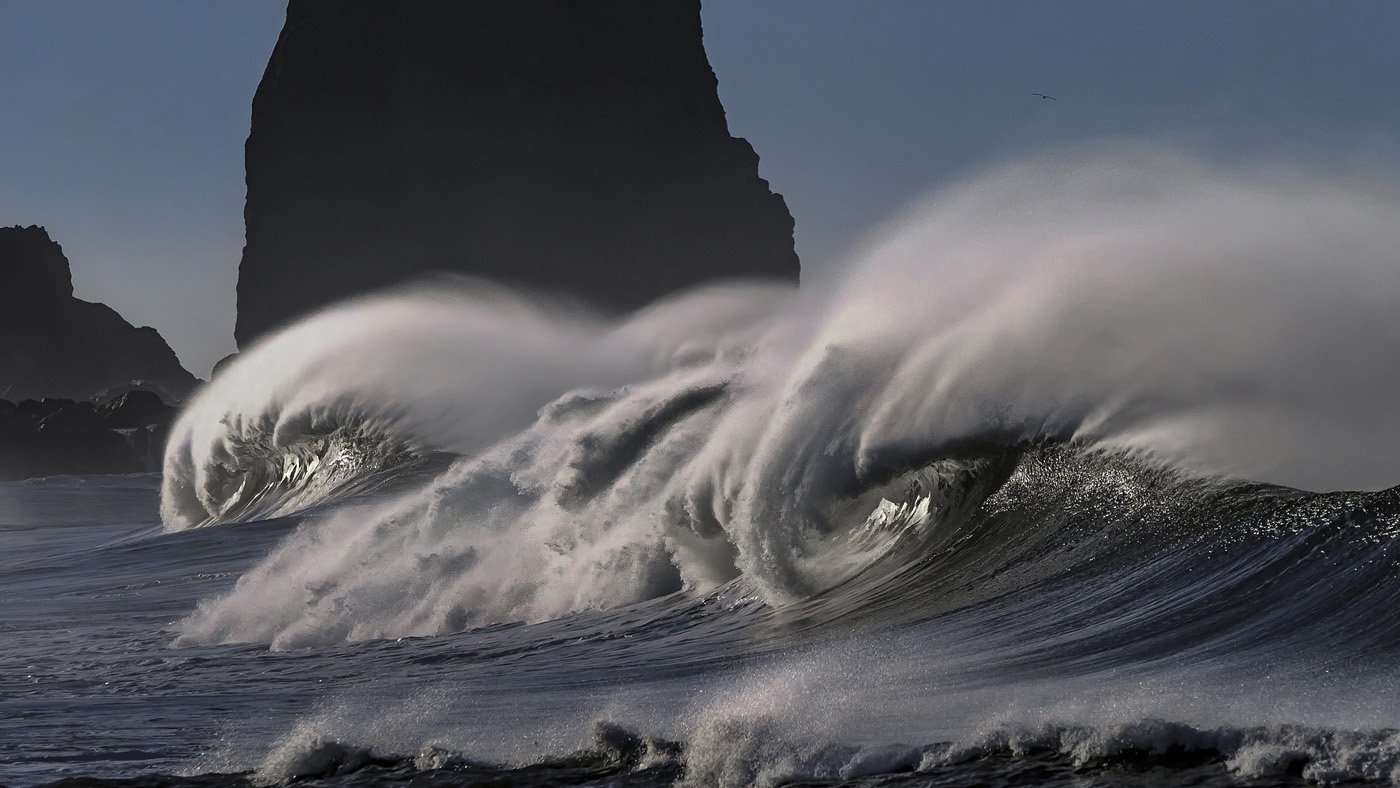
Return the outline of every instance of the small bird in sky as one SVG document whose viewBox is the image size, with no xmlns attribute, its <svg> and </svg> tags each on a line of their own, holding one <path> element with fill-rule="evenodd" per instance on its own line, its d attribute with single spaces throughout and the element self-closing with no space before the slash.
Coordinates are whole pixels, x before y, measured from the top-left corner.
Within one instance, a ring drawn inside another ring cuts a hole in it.
<svg viewBox="0 0 1400 788">
<path fill-rule="evenodd" d="M 1055 97 L 1040 93 L 1032 93 L 1033 96 L 1036 96 L 1042 99 L 1046 99 L 1054 101 L 1058 101 Z"/>
</svg>

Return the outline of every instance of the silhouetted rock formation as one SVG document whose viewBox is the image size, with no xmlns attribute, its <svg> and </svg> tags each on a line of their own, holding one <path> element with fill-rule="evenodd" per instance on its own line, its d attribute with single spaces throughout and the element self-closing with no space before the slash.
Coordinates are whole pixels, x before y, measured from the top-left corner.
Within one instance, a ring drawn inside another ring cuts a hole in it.
<svg viewBox="0 0 1400 788">
<path fill-rule="evenodd" d="M 180 398 L 196 384 L 196 379 L 181 367 L 173 351 L 152 327 L 135 328 L 105 304 L 85 302 L 74 297 L 68 260 L 43 227 L 0 227 L 0 396 L 14 400 L 45 397 L 94 398 L 134 388 L 157 389 L 169 398 Z"/>
<path fill-rule="evenodd" d="M 17 479 L 64 474 L 100 474 L 160 471 L 168 428 L 177 410 L 149 391 L 132 391 L 102 403 L 61 399 L 26 400 L 18 403 L 0 399 L 0 479 Z"/>
<path fill-rule="evenodd" d="M 435 270 L 461 272 L 572 295 L 608 310 L 629 309 L 701 281 L 732 277 L 798 278 L 792 219 L 784 202 L 757 173 L 758 158 L 746 140 L 731 137 L 703 45 L 699 0 L 474 0 L 290 0 L 286 22 L 254 99 L 251 133 L 246 144 L 246 244 L 239 277 L 237 336 L 240 346 L 288 319 L 331 301 Z"/>
</svg>

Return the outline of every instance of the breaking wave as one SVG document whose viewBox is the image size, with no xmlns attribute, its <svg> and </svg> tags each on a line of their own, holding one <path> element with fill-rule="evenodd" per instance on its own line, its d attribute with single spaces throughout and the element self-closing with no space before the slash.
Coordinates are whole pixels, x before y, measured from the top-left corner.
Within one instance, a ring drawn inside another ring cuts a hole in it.
<svg viewBox="0 0 1400 788">
<path fill-rule="evenodd" d="M 175 427 L 167 451 L 161 508 L 171 530 L 304 512 L 393 478 L 414 488 L 309 521 L 224 597 L 207 601 L 181 626 L 180 643 L 263 642 L 282 648 L 461 630 L 494 622 L 543 620 L 675 595 L 693 599 L 726 587 L 783 609 L 806 603 L 866 612 L 889 598 L 973 599 L 1027 591 L 1036 579 L 1103 566 L 1128 578 L 1162 562 L 1247 542 L 1254 572 L 1298 539 L 1381 541 L 1395 528 L 1394 493 L 1309 496 L 1293 489 L 1229 481 L 1241 477 L 1313 489 L 1382 489 L 1400 480 L 1400 420 L 1394 419 L 1390 393 L 1399 389 L 1400 297 L 1400 197 L 1378 178 L 1260 168 L 1228 173 L 1182 155 L 1128 146 L 1023 161 L 934 196 L 868 240 L 843 280 L 803 290 L 736 284 L 685 294 L 618 321 L 477 283 L 446 282 L 352 302 L 306 319 L 248 350 L 194 399 Z M 1346 538 L 1323 535 L 1326 528 L 1363 518 L 1367 525 Z M 994 549 L 1004 565 L 979 564 L 981 548 Z"/>
</svg>

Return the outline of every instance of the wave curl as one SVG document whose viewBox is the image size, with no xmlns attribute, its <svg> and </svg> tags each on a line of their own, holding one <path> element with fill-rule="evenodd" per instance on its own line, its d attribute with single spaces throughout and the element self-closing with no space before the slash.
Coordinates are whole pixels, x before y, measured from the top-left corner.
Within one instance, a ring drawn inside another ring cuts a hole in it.
<svg viewBox="0 0 1400 788">
<path fill-rule="evenodd" d="M 729 582 L 776 605 L 795 605 L 868 576 L 919 533 L 917 562 L 937 562 L 928 535 L 956 532 L 959 518 L 990 529 L 1009 500 L 1002 474 L 1042 472 L 1040 491 L 1016 504 L 1042 518 L 1018 520 L 1026 538 L 1065 541 L 1050 499 L 1101 515 L 1100 523 L 1147 522 L 1189 498 L 1217 507 L 1200 520 L 1232 541 L 1265 500 L 1301 494 L 1223 481 L 1237 475 L 1302 486 L 1380 488 L 1400 479 L 1400 423 L 1389 416 L 1400 368 L 1379 362 L 1399 352 L 1399 195 L 1378 179 L 1264 168 L 1234 173 L 1139 145 L 1018 162 L 936 195 L 872 238 L 843 281 L 802 293 L 739 285 L 683 295 L 618 322 L 489 290 L 399 293 L 344 305 L 295 325 L 247 352 L 198 396 L 180 419 L 168 448 L 162 511 L 171 529 L 294 512 L 356 489 L 351 482 L 436 451 L 460 457 L 418 491 L 305 526 L 221 599 L 208 601 L 183 626 L 182 643 L 261 641 L 281 647 L 448 631 L 496 621 L 545 619 L 581 609 L 615 607 L 674 593 L 701 594 Z M 948 576 L 975 566 L 976 552 L 960 543 Z M 1025 462 L 1025 445 L 1075 446 Z M 1391 506 L 1385 494 L 1347 507 Z M 1055 486 L 1076 473 L 1087 488 Z M 1089 558 L 1083 553 L 1061 555 L 1070 567 Z"/>
</svg>

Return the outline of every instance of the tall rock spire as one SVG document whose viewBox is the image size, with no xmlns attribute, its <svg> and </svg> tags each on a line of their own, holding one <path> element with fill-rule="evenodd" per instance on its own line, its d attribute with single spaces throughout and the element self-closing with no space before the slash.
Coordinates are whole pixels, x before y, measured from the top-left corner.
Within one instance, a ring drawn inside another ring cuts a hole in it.
<svg viewBox="0 0 1400 788">
<path fill-rule="evenodd" d="M 474 0 L 290 0 L 286 22 L 254 99 L 252 127 L 247 144 L 246 244 L 239 274 L 237 338 L 241 346 L 279 324 L 329 302 L 433 271 L 461 272 L 539 290 L 565 293 L 608 310 L 630 309 L 696 283 L 739 276 L 796 280 L 799 268 L 788 207 L 757 173 L 758 158 L 746 140 L 731 137 L 703 45 L 699 0 Z"/>
</svg>

